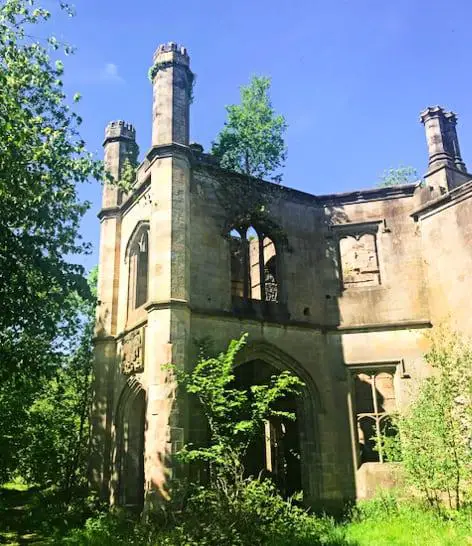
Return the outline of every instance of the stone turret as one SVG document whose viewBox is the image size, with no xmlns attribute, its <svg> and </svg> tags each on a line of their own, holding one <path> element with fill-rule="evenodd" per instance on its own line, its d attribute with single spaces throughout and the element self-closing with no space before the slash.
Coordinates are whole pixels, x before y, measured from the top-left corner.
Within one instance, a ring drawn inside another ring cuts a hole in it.
<svg viewBox="0 0 472 546">
<path fill-rule="evenodd" d="M 172 42 L 158 46 L 153 58 L 153 66 L 151 70 L 151 76 L 153 87 L 153 111 L 152 146 L 175 143 L 185 145 L 189 144 L 189 108 L 191 100 L 192 87 L 194 76 L 189 67 L 190 61 L 186 48 Z"/>
<path fill-rule="evenodd" d="M 420 115 L 420 119 L 425 128 L 429 159 L 426 177 L 428 184 L 433 188 L 441 192 L 450 190 L 470 179 L 461 156 L 456 128 L 457 118 L 453 112 L 449 112 L 439 106 L 427 107 Z"/>
<path fill-rule="evenodd" d="M 105 168 L 113 177 L 117 182 L 120 178 L 125 159 L 133 159 L 137 152 L 136 133 L 134 126 L 124 121 L 120 120 L 110 122 L 105 129 L 105 138 L 103 143 Z M 109 208 L 119 205 L 121 200 L 121 193 L 118 188 L 112 185 L 105 184 L 103 191 L 102 208 Z"/>
</svg>

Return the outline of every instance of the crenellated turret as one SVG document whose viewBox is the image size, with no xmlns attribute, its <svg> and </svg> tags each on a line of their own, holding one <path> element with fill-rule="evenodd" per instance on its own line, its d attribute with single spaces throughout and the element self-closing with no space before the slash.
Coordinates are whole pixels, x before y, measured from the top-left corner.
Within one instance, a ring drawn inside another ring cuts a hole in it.
<svg viewBox="0 0 472 546">
<path fill-rule="evenodd" d="M 153 58 L 153 66 L 151 70 L 151 78 L 153 86 L 153 113 L 152 146 L 174 143 L 188 145 L 189 141 L 189 108 L 191 100 L 192 87 L 194 76 L 189 67 L 190 61 L 186 48 L 172 42 L 158 46 Z"/>
<path fill-rule="evenodd" d="M 106 171 L 113 176 L 116 182 L 120 179 L 123 167 L 126 159 L 135 159 L 137 148 L 135 127 L 131 124 L 121 120 L 109 122 L 105 130 L 105 138 L 103 143 L 104 149 L 104 161 Z M 102 208 L 109 208 L 119 205 L 121 200 L 121 192 L 115 185 L 105 184 L 103 189 Z"/>
</svg>

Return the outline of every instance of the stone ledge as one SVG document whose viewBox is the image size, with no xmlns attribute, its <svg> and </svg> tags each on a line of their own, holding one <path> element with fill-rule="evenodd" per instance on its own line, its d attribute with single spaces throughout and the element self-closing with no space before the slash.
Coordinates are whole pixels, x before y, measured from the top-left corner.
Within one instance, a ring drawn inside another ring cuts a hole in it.
<svg viewBox="0 0 472 546">
<path fill-rule="evenodd" d="M 178 155 L 186 159 L 191 162 L 194 154 L 190 146 L 185 145 L 177 143 L 170 143 L 168 144 L 162 144 L 153 146 L 146 154 L 146 158 L 149 162 L 148 169 L 152 163 L 157 159 L 172 157 Z"/>
<path fill-rule="evenodd" d="M 413 211 L 410 215 L 415 221 L 417 221 L 422 218 L 441 211 L 443 209 L 471 196 L 472 194 L 472 180 L 471 180 L 436 198 L 424 204 L 420 207 Z"/>
<path fill-rule="evenodd" d="M 424 319 L 420 320 L 410 320 L 381 323 L 370 323 L 334 326 L 333 328 L 327 328 L 327 333 L 361 333 L 365 331 L 385 331 L 392 330 L 432 328 L 432 322 L 428 319 Z"/>
<path fill-rule="evenodd" d="M 178 308 L 190 309 L 189 301 L 181 299 L 174 299 L 172 298 L 168 300 L 154 301 L 149 302 L 143 307 L 148 313 L 155 310 Z"/>
<path fill-rule="evenodd" d="M 97 215 L 100 221 L 104 219 L 110 218 L 114 218 L 120 215 L 120 208 L 119 206 L 116 206 L 112 207 L 102 208 Z"/>
</svg>

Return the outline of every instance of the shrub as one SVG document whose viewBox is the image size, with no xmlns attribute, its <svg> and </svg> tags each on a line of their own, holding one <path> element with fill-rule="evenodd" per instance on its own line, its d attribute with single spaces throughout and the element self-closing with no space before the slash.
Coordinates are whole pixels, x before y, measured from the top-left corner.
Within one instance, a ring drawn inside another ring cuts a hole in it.
<svg viewBox="0 0 472 546">
<path fill-rule="evenodd" d="M 284 500 L 277 492 L 275 487 L 270 481 L 246 480 L 242 488 L 240 484 L 232 490 L 224 493 L 219 489 L 190 485 L 185 502 L 178 507 L 171 502 L 161 513 L 153 514 L 151 519 L 146 523 L 138 522 L 122 512 L 99 516 L 88 520 L 83 529 L 74 530 L 62 543 L 75 546 L 86 544 L 93 545 L 111 545 L 132 544 L 172 546 L 219 546 L 223 545 L 234 546 L 281 545 L 306 546 L 343 544 L 341 529 L 337 529 L 333 520 L 326 517 L 317 517 L 308 513 L 290 501 Z"/>
</svg>

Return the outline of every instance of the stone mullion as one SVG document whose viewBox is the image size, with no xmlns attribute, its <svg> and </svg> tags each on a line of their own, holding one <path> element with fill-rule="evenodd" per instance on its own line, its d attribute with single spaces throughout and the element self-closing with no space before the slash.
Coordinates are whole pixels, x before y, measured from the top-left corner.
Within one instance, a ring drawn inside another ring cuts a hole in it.
<svg viewBox="0 0 472 546">
<path fill-rule="evenodd" d="M 258 243 L 259 265 L 259 273 L 260 295 L 261 301 L 265 302 L 266 300 L 265 274 L 264 267 L 264 237 L 259 235 Z"/>
</svg>

